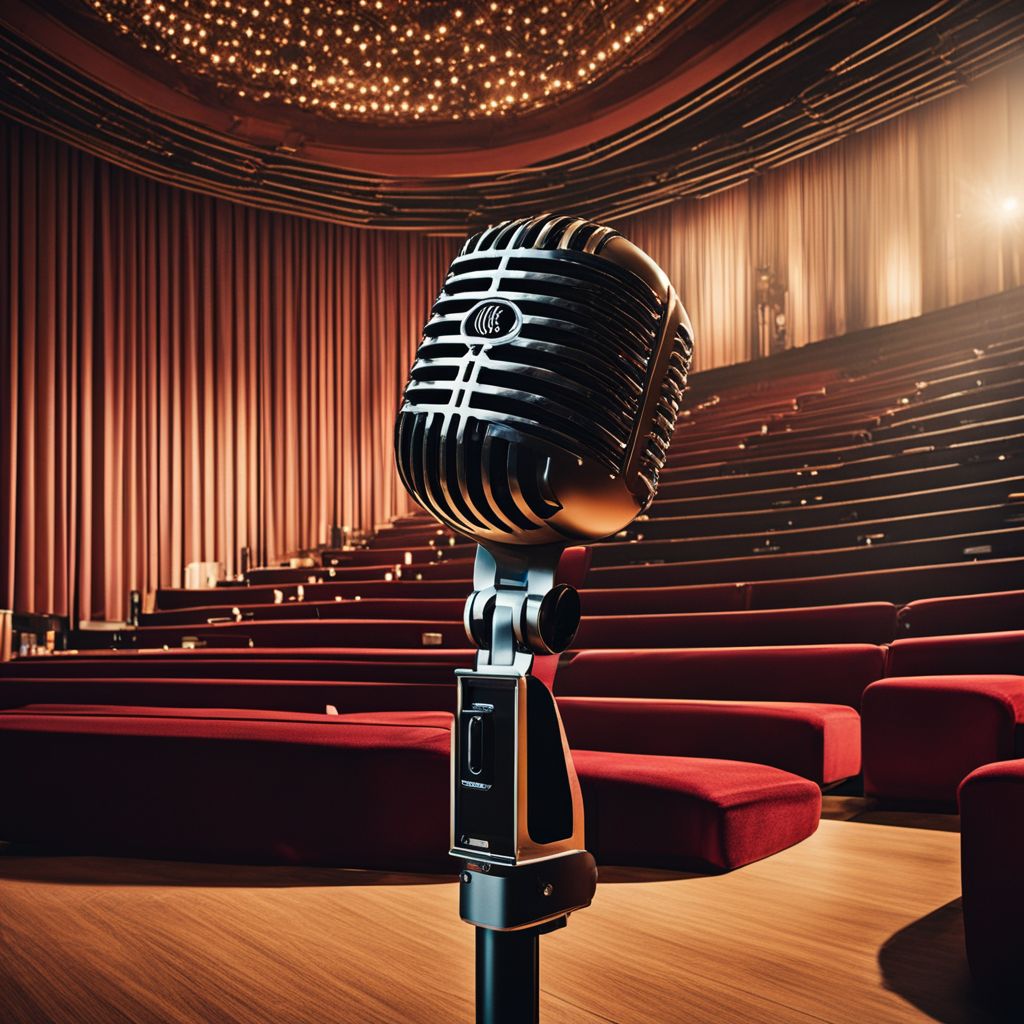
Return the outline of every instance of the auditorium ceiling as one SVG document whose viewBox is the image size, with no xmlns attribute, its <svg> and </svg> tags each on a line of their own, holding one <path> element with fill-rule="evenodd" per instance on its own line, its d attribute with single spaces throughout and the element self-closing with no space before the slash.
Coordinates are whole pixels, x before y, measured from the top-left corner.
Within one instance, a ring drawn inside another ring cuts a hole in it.
<svg viewBox="0 0 1024 1024">
<path fill-rule="evenodd" d="M 350 224 L 461 234 L 482 223 L 556 208 L 609 220 L 685 197 L 711 195 L 941 96 L 1024 54 L 1024 8 L 1015 0 L 857 0 L 843 3 L 818 0 L 564 0 L 440 2 L 429 0 L 103 0 L 6 0 L 0 8 L 0 112 L 104 158 L 157 179 L 254 205 Z"/>
</svg>

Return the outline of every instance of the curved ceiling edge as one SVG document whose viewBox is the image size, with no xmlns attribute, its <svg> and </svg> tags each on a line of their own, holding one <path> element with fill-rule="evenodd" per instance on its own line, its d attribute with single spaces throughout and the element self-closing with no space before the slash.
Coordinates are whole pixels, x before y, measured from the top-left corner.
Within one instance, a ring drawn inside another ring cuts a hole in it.
<svg viewBox="0 0 1024 1024">
<path fill-rule="evenodd" d="M 918 0 L 894 6 L 889 0 L 856 0 L 832 4 L 750 59 L 644 123 L 552 162 L 506 173 L 444 178 L 387 176 L 313 161 L 286 137 L 257 144 L 232 133 L 159 114 L 137 97 L 115 92 L 12 28 L 6 10 L 0 16 L 0 113 L 116 165 L 177 186 L 249 205 L 353 226 L 459 234 L 492 222 L 561 209 L 595 221 L 610 221 L 686 197 L 703 197 L 727 189 L 961 88 L 999 66 L 1024 56 L 1024 17 L 1016 13 L 1019 0 Z"/>
<path fill-rule="evenodd" d="M 175 120 L 184 121 L 253 146 L 297 150 L 312 162 L 364 173 L 394 177 L 447 178 L 506 173 L 552 161 L 630 129 L 709 84 L 827 6 L 831 0 L 781 0 L 756 21 L 667 76 L 621 99 L 615 99 L 616 82 L 599 86 L 545 114 L 524 117 L 519 125 L 503 121 L 441 130 L 415 127 L 378 129 L 363 124 L 318 125 L 314 117 L 282 121 L 200 101 L 134 67 L 26 0 L 6 0 L 0 19 L 63 62 L 81 70 L 92 79 Z M 359 136 L 359 144 L 330 139 L 343 130 Z M 432 144 L 439 134 L 446 136 L 444 145 Z M 512 141 L 496 144 L 498 137 Z"/>
</svg>

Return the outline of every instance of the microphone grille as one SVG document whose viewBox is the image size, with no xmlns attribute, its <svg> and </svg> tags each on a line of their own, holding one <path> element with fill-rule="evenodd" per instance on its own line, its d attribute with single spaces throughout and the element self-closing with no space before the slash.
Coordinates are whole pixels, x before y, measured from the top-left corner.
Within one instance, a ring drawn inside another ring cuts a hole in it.
<svg viewBox="0 0 1024 1024">
<path fill-rule="evenodd" d="M 537 218 L 504 222 L 490 227 L 470 237 L 464 245 L 460 255 L 479 252 L 515 249 L 562 250 L 593 253 L 599 253 L 605 242 L 620 235 L 614 229 L 579 218 L 566 215 L 556 216 L 542 216 Z"/>
<path fill-rule="evenodd" d="M 473 535 L 485 531 L 518 536 L 541 529 L 562 507 L 545 482 L 550 457 L 566 456 L 627 487 L 642 508 L 652 500 L 672 435 L 692 354 L 689 326 L 676 295 L 652 261 L 610 228 L 571 216 L 546 216 L 497 224 L 469 238 L 453 264 L 422 335 L 396 428 L 396 452 L 403 481 L 414 497 L 449 524 Z"/>
</svg>

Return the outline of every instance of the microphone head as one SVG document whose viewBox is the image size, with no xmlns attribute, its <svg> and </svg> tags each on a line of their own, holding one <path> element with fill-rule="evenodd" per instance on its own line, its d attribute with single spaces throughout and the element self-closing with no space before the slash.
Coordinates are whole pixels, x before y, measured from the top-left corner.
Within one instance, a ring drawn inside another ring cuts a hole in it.
<svg viewBox="0 0 1024 1024">
<path fill-rule="evenodd" d="M 613 229 L 568 216 L 546 216 L 501 223 L 471 237 L 453 262 L 418 349 L 396 423 L 395 446 L 399 475 L 410 494 L 443 524 L 482 543 L 531 545 L 580 542 L 606 537 L 624 528 L 653 501 L 675 424 L 693 351 L 692 329 L 684 308 L 665 274 L 649 256 Z"/>
</svg>

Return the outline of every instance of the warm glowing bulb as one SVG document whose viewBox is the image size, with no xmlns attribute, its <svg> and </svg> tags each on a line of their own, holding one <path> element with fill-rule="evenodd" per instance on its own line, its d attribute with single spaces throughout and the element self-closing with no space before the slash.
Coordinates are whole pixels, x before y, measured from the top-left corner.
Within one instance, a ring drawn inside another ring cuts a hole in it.
<svg viewBox="0 0 1024 1024">
<path fill-rule="evenodd" d="M 1019 199 L 1015 196 L 1008 196 L 1003 199 L 1001 206 L 1002 211 L 1006 216 L 1011 217 L 1016 215 L 1019 210 Z"/>
</svg>

